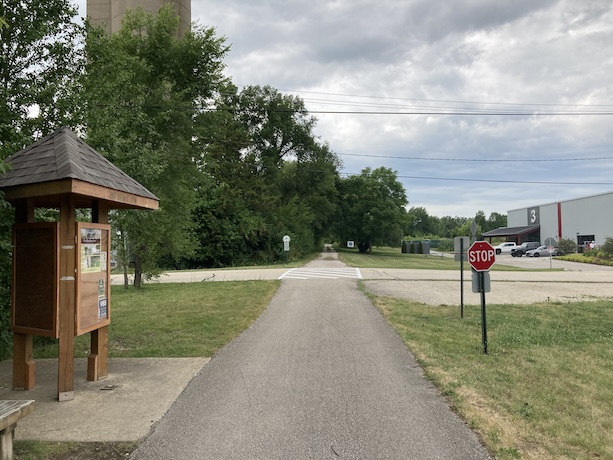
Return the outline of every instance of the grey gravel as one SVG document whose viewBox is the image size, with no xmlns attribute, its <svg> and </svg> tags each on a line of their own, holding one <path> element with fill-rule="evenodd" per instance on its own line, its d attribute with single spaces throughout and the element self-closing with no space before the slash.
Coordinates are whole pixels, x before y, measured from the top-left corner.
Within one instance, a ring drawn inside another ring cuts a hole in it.
<svg viewBox="0 0 613 460">
<path fill-rule="evenodd" d="M 493 304 L 528 304 L 544 302 L 560 302 L 604 300 L 613 298 L 613 283 L 565 282 L 551 282 L 537 281 L 533 282 L 519 281 L 499 281 L 491 280 L 491 292 L 486 293 L 486 302 Z M 368 290 L 378 295 L 409 299 L 421 303 L 432 305 L 459 305 L 461 296 L 460 282 L 444 280 L 427 281 L 421 280 L 388 280 L 382 281 L 365 280 L 365 285 Z M 472 281 L 464 281 L 464 305 L 480 304 L 481 300 L 480 293 L 472 293 Z"/>
</svg>

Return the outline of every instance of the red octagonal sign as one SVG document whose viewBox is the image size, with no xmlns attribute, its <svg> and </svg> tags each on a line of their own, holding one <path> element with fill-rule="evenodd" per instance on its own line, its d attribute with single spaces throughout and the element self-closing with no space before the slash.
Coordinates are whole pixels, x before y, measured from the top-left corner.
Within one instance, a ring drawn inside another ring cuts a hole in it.
<svg viewBox="0 0 613 460">
<path fill-rule="evenodd" d="M 485 271 L 489 271 L 492 266 L 495 262 L 495 250 L 489 242 L 485 241 L 475 241 L 470 247 L 467 252 L 469 262 L 473 269 L 478 272 Z"/>
</svg>

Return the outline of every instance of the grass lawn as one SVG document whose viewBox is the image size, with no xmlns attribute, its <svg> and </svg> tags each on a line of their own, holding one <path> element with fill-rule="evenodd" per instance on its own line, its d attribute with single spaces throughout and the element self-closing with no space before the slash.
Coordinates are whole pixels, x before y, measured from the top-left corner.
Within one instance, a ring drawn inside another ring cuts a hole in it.
<svg viewBox="0 0 613 460">
<path fill-rule="evenodd" d="M 374 247 L 371 253 L 359 253 L 358 249 L 337 248 L 335 249 L 339 254 L 340 259 L 349 266 L 361 268 L 386 268 L 409 269 L 444 270 L 460 270 L 460 263 L 450 257 L 437 255 L 405 254 L 401 253 L 400 248 L 382 247 Z M 525 271 L 525 269 L 501 264 L 494 264 L 491 270 L 518 271 Z M 470 271 L 471 269 L 469 262 L 464 261 L 464 269 Z"/>
<path fill-rule="evenodd" d="M 109 330 L 109 357 L 209 357 L 218 349 L 228 343 L 256 320 L 267 305 L 279 286 L 279 281 L 246 281 L 242 282 L 176 283 L 146 284 L 141 290 L 125 289 L 121 286 L 113 286 L 111 294 L 111 324 Z M 57 358 L 58 352 L 56 340 L 36 338 L 35 358 Z M 75 357 L 85 357 L 89 352 L 89 333 L 75 340 Z"/>
<path fill-rule="evenodd" d="M 483 355 L 481 347 L 480 308 L 467 308 L 464 319 L 459 318 L 456 305 L 435 307 L 387 297 L 372 298 L 374 302 L 416 356 L 426 373 L 450 400 L 453 406 L 482 437 L 499 459 L 574 459 L 613 458 L 613 305 L 607 302 L 549 303 L 530 305 L 487 305 L 489 355 Z"/>
</svg>

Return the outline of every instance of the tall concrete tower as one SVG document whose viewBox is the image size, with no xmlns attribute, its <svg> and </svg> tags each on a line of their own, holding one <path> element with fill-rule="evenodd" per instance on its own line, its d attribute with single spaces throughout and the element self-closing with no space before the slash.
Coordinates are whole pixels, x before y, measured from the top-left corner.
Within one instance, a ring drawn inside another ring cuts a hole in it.
<svg viewBox="0 0 613 460">
<path fill-rule="evenodd" d="M 190 30 L 191 22 L 191 0 L 87 0 L 87 14 L 92 24 L 104 26 L 109 34 L 115 33 L 121 29 L 121 22 L 127 10 L 131 10 L 141 7 L 146 11 L 156 13 L 164 4 L 173 4 L 180 19 L 179 28 L 179 35 L 183 35 L 186 31 Z"/>
</svg>

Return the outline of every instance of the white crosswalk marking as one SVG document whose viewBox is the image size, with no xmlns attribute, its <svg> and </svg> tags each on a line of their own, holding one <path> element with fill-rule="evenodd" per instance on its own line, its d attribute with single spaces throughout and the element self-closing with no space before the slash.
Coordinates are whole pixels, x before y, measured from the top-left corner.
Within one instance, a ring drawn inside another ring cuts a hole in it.
<svg viewBox="0 0 613 460">
<path fill-rule="evenodd" d="M 337 279 L 341 278 L 358 279 L 362 279 L 361 271 L 357 268 L 346 267 L 348 268 L 297 268 L 291 269 L 281 275 L 278 279 L 311 279 L 315 278 L 324 279 Z"/>
</svg>

